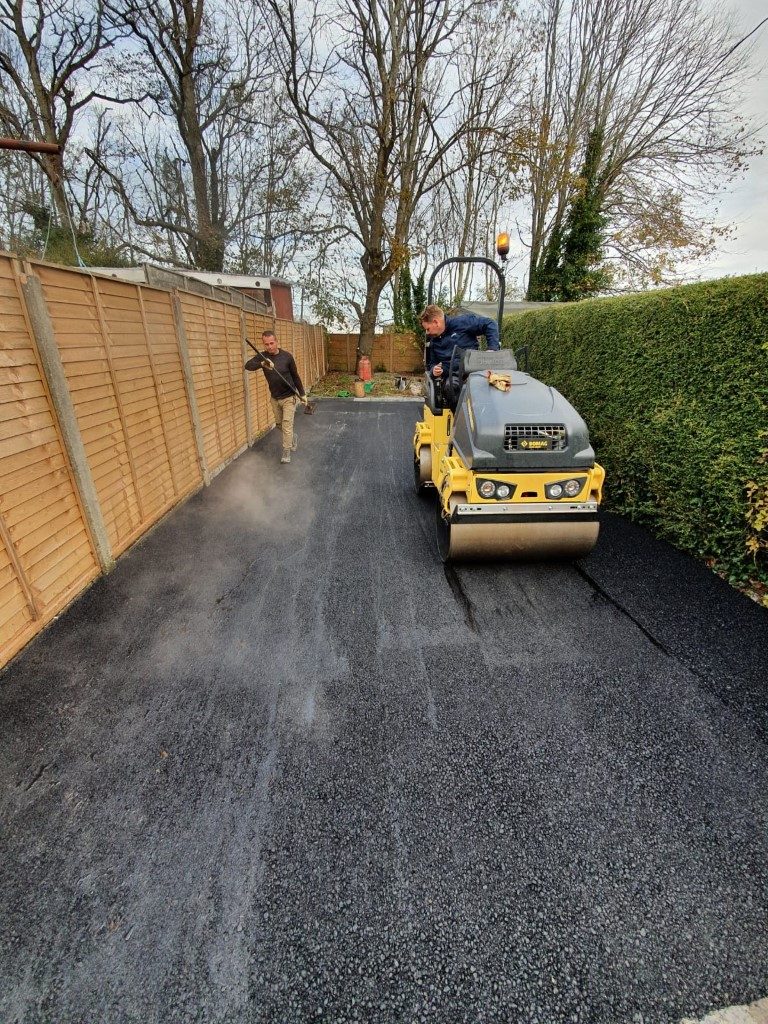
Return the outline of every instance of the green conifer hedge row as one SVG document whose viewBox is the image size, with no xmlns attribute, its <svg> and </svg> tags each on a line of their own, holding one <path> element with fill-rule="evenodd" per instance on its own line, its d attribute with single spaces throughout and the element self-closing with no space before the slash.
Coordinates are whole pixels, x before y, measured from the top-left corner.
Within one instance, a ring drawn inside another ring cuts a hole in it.
<svg viewBox="0 0 768 1024">
<path fill-rule="evenodd" d="M 705 558 L 734 583 L 752 579 L 768 584 L 768 274 L 757 274 L 618 298 L 585 301 L 534 311 L 505 319 L 502 344 L 515 349 L 528 345 L 530 373 L 561 391 L 586 419 L 597 458 L 607 471 L 605 507 L 643 522 L 678 547 Z"/>
</svg>

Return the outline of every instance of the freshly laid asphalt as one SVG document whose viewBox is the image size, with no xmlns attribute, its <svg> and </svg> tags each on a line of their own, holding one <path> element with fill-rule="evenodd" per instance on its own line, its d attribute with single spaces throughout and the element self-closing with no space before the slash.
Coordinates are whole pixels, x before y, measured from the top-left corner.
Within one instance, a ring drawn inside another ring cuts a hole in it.
<svg viewBox="0 0 768 1024">
<path fill-rule="evenodd" d="M 662 1024 L 768 995 L 768 614 L 689 558 L 624 520 L 606 514 L 596 550 L 578 564 L 441 566 L 435 549 L 432 503 L 413 494 L 410 440 L 418 404 L 322 402 L 315 417 L 299 416 L 300 446 L 291 466 L 279 466 L 279 439 L 272 432 L 156 528 L 0 674 L 0 1021 L 87 1024 L 203 1022 L 513 1022 L 517 1024 Z"/>
</svg>

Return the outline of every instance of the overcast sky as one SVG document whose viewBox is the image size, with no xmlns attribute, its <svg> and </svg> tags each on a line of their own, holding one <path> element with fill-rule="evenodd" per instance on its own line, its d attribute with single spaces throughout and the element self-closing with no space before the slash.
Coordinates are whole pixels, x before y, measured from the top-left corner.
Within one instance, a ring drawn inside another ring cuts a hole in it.
<svg viewBox="0 0 768 1024">
<path fill-rule="evenodd" d="M 719 222 L 735 224 L 736 237 L 724 245 L 718 257 L 700 267 L 688 267 L 692 275 L 708 278 L 768 271 L 768 127 L 761 132 L 767 151 L 762 157 L 753 158 L 748 173 L 733 188 L 720 206 Z M 765 23 L 756 37 L 755 61 L 760 73 L 752 84 L 744 113 L 754 115 L 762 124 L 768 124 L 768 23 Z M 732 9 L 744 34 L 752 29 L 768 15 L 768 3 L 764 0 L 732 0 Z"/>
</svg>

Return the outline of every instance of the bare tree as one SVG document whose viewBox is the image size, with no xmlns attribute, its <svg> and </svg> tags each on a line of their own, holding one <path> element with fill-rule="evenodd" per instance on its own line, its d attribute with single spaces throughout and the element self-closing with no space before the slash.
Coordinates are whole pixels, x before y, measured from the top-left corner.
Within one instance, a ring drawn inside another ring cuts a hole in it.
<svg viewBox="0 0 768 1024">
<path fill-rule="evenodd" d="M 228 266 L 239 273 L 256 272 L 274 276 L 284 276 L 309 242 L 328 231 L 327 217 L 321 209 L 322 193 L 317 186 L 317 176 L 297 127 L 281 113 L 277 94 L 271 91 L 259 99 L 249 144 L 238 151 L 229 165 L 230 183 L 238 197 Z"/>
<path fill-rule="evenodd" d="M 98 93 L 87 83 L 94 72 L 98 55 L 112 43 L 104 25 L 102 0 L 0 0 L 0 126 L 5 133 L 58 144 L 66 152 L 80 113 Z M 66 157 L 61 154 L 31 154 L 47 177 L 60 223 L 65 226 L 68 222 Z"/>
<path fill-rule="evenodd" d="M 4 151 L 0 155 L 0 248 L 15 251 L 27 250 L 31 233 L 37 230 L 44 238 L 50 225 L 50 191 L 47 178 L 41 167 L 31 160 L 28 153 Z"/>
<path fill-rule="evenodd" d="M 360 262 L 365 280 L 365 297 L 351 300 L 360 323 L 360 351 L 370 353 L 380 297 L 399 266 L 407 259 L 411 222 L 417 206 L 446 176 L 445 156 L 472 127 L 453 120 L 456 98 L 465 87 L 457 79 L 449 50 L 457 40 L 458 28 L 475 5 L 474 0 L 450 3 L 446 0 L 343 0 L 330 4 L 299 5 L 298 0 L 262 0 L 272 15 L 275 45 L 279 53 L 290 108 L 310 152 L 329 177 L 329 192 L 340 220 L 345 222 L 361 250 Z"/>
<path fill-rule="evenodd" d="M 530 217 L 527 233 L 530 241 L 528 298 L 547 296 L 547 277 L 560 259 L 557 250 L 569 206 L 584 186 L 579 176 L 590 137 L 602 139 L 597 171 L 599 210 L 607 219 L 606 244 L 625 267 L 631 263 L 651 274 L 671 265 L 671 251 L 689 246 L 706 246 L 701 224 L 685 213 L 693 200 L 713 195 L 742 168 L 753 144 L 751 131 L 737 116 L 738 95 L 748 76 L 748 54 L 738 46 L 727 22 L 719 14 L 705 12 L 698 0 L 541 0 L 541 59 L 528 91 L 528 127 L 510 145 L 512 171 L 526 177 Z"/>
<path fill-rule="evenodd" d="M 116 130 L 114 109 L 95 103 L 87 112 L 77 139 L 71 144 L 69 154 L 72 193 L 78 210 L 78 226 L 81 233 L 97 240 L 106 252 L 127 262 L 132 262 L 142 254 L 135 248 L 139 241 L 138 229 L 114 187 L 112 173 L 107 168 L 120 168 L 129 158 L 125 148 L 120 145 L 119 134 Z"/>
<path fill-rule="evenodd" d="M 318 238 L 317 244 L 304 260 L 300 261 L 301 273 L 302 301 L 317 319 L 330 327 L 336 326 L 341 329 L 348 328 L 350 308 L 359 307 L 364 300 L 365 290 L 359 271 L 359 261 L 352 256 L 349 232 L 342 226 L 337 226 Z"/>
<path fill-rule="evenodd" d="M 256 11 L 234 1 L 208 5 L 204 0 L 106 0 L 106 8 L 112 24 L 128 36 L 128 54 L 122 53 L 113 74 L 115 92 L 128 81 L 140 116 L 116 125 L 122 147 L 129 154 L 127 167 L 119 169 L 101 162 L 134 221 L 152 236 L 165 238 L 167 258 L 213 271 L 223 269 L 227 244 L 253 178 L 248 171 L 235 194 L 231 187 L 231 168 L 238 162 L 243 171 L 242 152 L 250 145 L 254 105 L 268 84 L 266 57 Z"/>
<path fill-rule="evenodd" d="M 458 51 L 461 57 L 458 74 L 466 85 L 457 98 L 456 123 L 471 126 L 459 148 L 446 153 L 446 164 L 455 168 L 416 213 L 411 249 L 419 256 L 419 268 L 427 268 L 450 256 L 492 255 L 502 209 L 508 206 L 518 186 L 507 165 L 508 142 L 520 129 L 519 104 L 524 74 L 529 70 L 531 45 L 529 25 L 518 16 L 515 4 L 501 0 L 473 10 L 460 27 Z M 449 304 L 459 305 L 469 296 L 477 269 L 471 265 L 457 264 L 447 267 L 442 282 Z M 486 269 L 480 289 L 483 295 L 499 286 L 495 275 Z M 493 40 L 494 60 L 488 61 L 488 40 Z"/>
</svg>

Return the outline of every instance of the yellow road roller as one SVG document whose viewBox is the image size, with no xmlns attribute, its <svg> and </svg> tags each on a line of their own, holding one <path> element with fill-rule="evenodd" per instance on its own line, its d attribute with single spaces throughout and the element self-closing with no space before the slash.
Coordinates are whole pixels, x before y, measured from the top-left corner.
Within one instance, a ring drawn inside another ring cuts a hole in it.
<svg viewBox="0 0 768 1024">
<path fill-rule="evenodd" d="M 415 487 L 419 493 L 436 492 L 436 535 L 438 551 L 443 562 L 484 559 L 573 559 L 585 556 L 594 547 L 598 536 L 598 513 L 605 471 L 596 462 L 584 420 L 559 392 L 518 369 L 514 352 L 504 349 L 495 352 L 454 349 L 448 374 L 440 381 L 427 374 L 423 417 L 416 425 L 413 441 Z"/>
</svg>

